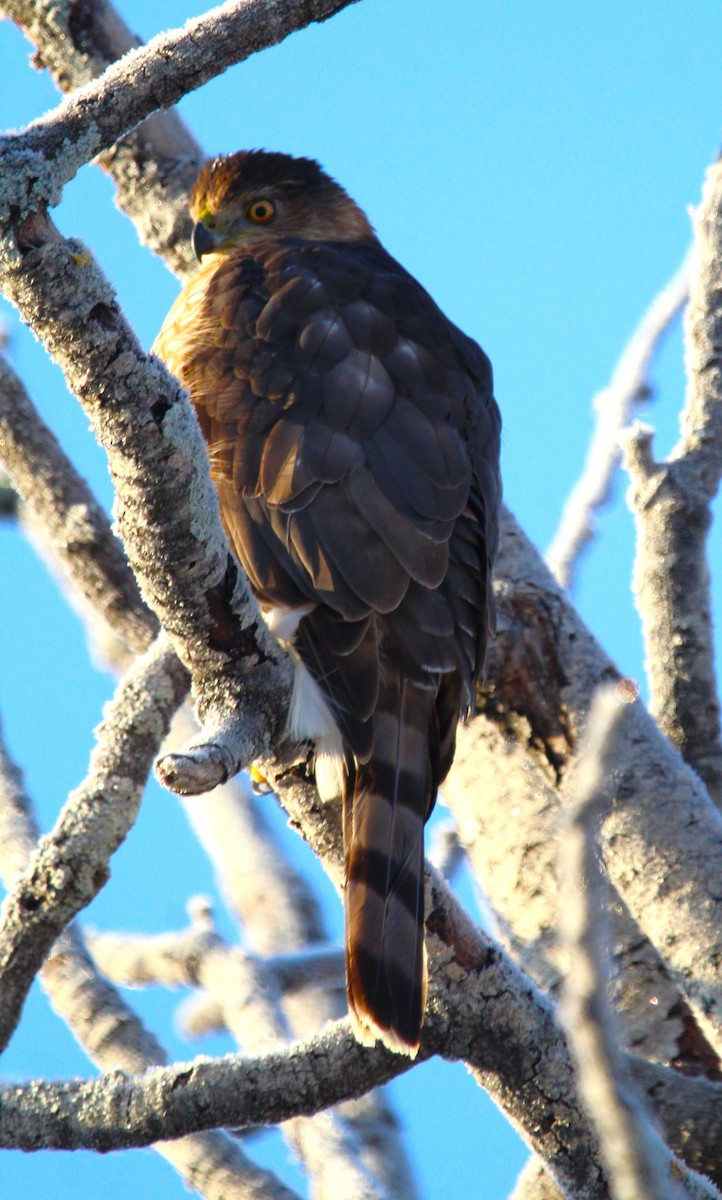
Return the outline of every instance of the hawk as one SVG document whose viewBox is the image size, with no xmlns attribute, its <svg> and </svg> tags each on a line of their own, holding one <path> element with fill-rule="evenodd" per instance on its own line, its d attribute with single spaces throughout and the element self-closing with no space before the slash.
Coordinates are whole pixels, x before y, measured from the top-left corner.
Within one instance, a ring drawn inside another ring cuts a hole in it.
<svg viewBox="0 0 722 1200">
<path fill-rule="evenodd" d="M 153 347 L 189 392 L 203 432 L 227 533 L 271 628 L 291 650 L 296 670 L 288 721 L 290 738 L 315 742 L 316 781 L 323 797 L 342 796 L 346 875 L 345 898 L 347 988 L 350 1014 L 358 1040 L 414 1056 L 418 1048 L 426 1000 L 422 834 L 439 786 L 452 764 L 458 718 L 471 707 L 493 621 L 491 571 L 498 538 L 500 415 L 493 396 L 491 364 L 483 351 L 448 320 L 420 284 L 383 248 L 362 209 L 312 160 L 257 150 L 217 158 L 203 166 L 192 193 L 193 245 L 201 266 L 174 304 Z"/>
</svg>

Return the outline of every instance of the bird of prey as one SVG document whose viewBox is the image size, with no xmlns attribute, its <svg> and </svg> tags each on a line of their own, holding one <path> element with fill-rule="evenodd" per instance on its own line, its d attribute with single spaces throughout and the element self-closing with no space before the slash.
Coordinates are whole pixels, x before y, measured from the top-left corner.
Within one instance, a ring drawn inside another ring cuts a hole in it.
<svg viewBox="0 0 722 1200">
<path fill-rule="evenodd" d="M 383 248 L 363 211 L 314 160 L 255 150 L 214 159 L 203 166 L 192 193 L 193 245 L 201 266 L 174 304 L 153 347 L 190 393 L 205 438 L 225 528 L 270 626 L 290 649 L 296 670 L 287 729 L 294 740 L 314 740 L 316 780 L 322 795 L 343 797 L 347 989 L 351 1019 L 358 1039 L 414 1056 L 418 1048 L 427 995 L 424 932 L 423 831 L 439 786 L 452 764 L 458 718 L 471 708 L 493 621 L 491 571 L 497 542 L 500 418 L 493 396 L 491 364 L 482 350 L 447 319 L 421 285 Z"/>
</svg>

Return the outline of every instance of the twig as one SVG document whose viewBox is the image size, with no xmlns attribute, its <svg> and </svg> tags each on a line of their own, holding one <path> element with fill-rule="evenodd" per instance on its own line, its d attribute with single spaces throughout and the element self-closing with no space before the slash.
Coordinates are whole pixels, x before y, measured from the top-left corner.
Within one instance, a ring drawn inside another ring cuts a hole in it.
<svg viewBox="0 0 722 1200">
<path fill-rule="evenodd" d="M 81 167 L 156 110 L 173 106 L 179 99 L 253 53 L 282 41 L 287 35 L 316 21 L 323 21 L 348 5 L 353 0 L 232 0 L 187 23 L 183 29 L 160 35 L 107 69 L 102 77 L 76 90 L 54 110 L 31 124 L 23 133 L 5 136 L 0 143 L 0 223 L 24 218 L 46 204 L 57 204 L 64 186 Z"/>
<path fill-rule="evenodd" d="M 688 294 L 691 256 L 689 251 L 680 266 L 653 300 L 625 347 L 607 386 L 595 395 L 592 404 L 596 423 L 582 472 L 567 498 L 558 528 L 546 554 L 547 564 L 561 586 L 571 591 L 582 552 L 594 537 L 596 513 L 609 497 L 613 479 L 620 461 L 619 438 L 637 404 L 648 399 L 651 392 L 649 377 L 654 359 L 666 334 L 685 303 Z"/>
<path fill-rule="evenodd" d="M 159 640 L 124 678 L 101 726 L 86 780 L 70 797 L 50 835 L 42 841 L 27 870 L 3 902 L 0 932 L 0 984 L 3 1000 L 0 1016 L 0 1046 L 4 1049 L 17 1024 L 30 985 L 53 942 L 68 923 L 100 890 L 109 876 L 108 860 L 127 835 L 135 817 L 153 758 L 168 727 L 170 717 L 186 694 L 188 676 L 163 638 Z"/>
<path fill-rule="evenodd" d="M 165 1062 L 165 1053 L 118 994 L 97 972 L 76 928 L 70 926 L 55 944 L 41 973 L 41 981 L 53 1005 L 97 1065 L 136 1073 Z M 294 1200 L 294 1195 L 270 1173 L 259 1168 L 246 1157 L 232 1139 L 220 1132 L 194 1133 L 172 1143 L 160 1143 L 154 1148 L 177 1168 L 188 1185 L 208 1200 Z M 23 787 L 20 773 L 10 759 L 0 735 L 0 872 L 6 885 L 13 883 L 28 863 L 34 851 L 38 833 L 29 799 Z"/>
<path fill-rule="evenodd" d="M 630 503 L 635 515 L 638 542 L 635 569 L 635 595 L 643 626 L 651 710 L 665 733 L 705 782 L 715 802 L 722 806 L 722 741 L 714 655 L 707 540 L 711 519 L 710 504 L 718 490 L 722 464 L 722 237 L 722 165 L 717 163 L 709 170 L 699 211 L 695 219 L 695 258 L 689 305 L 685 324 L 688 388 L 679 441 L 665 464 L 653 460 L 651 431 L 637 424 L 625 442 L 625 463 L 631 479 Z"/>
<path fill-rule="evenodd" d="M 606 949 L 601 917 L 604 895 L 594 847 L 594 832 L 601 810 L 613 800 L 615 785 L 613 778 L 617 747 L 616 731 L 622 714 L 617 691 L 612 687 L 602 690 L 595 699 L 576 771 L 577 787 L 576 803 L 560 847 L 559 873 L 560 885 L 559 929 L 570 963 L 564 982 L 561 1011 L 579 1067 L 579 1088 L 587 1108 L 597 1128 L 615 1200 L 680 1200 L 685 1196 L 719 1196 L 717 1189 L 697 1176 L 691 1188 L 685 1167 L 666 1148 L 635 1090 L 617 1042 L 613 1014 L 606 996 Z"/>
<path fill-rule="evenodd" d="M 262 990 L 269 989 L 275 996 L 305 988 L 344 988 L 344 959 L 341 950 L 325 947 L 316 951 L 259 959 L 237 947 L 228 945 L 215 930 L 192 925 L 189 929 L 176 933 L 153 935 L 98 933 L 88 935 L 88 942 L 96 962 L 107 977 L 119 985 L 135 987 L 157 983 L 167 987 L 200 987 L 217 994 L 216 1004 L 221 1003 L 217 996 L 235 996 L 233 1003 L 240 1003 L 240 991 L 237 987 L 237 971 L 250 963 Z M 210 959 L 226 960 L 236 982 L 236 987 L 211 988 L 208 977 Z M 231 1028 L 224 1018 L 223 1027 Z"/>
<path fill-rule="evenodd" d="M 30 401 L 20 379 L 0 355 L 0 459 L 7 467 L 19 496 L 34 512 L 56 556 L 72 578 L 74 584 L 94 610 L 101 615 L 129 647 L 137 651 L 146 649 L 157 633 L 159 624 L 142 602 L 137 584 L 129 568 L 121 545 L 111 532 L 108 520 L 86 483 L 77 473 L 52 433 L 43 422 Z"/>
</svg>

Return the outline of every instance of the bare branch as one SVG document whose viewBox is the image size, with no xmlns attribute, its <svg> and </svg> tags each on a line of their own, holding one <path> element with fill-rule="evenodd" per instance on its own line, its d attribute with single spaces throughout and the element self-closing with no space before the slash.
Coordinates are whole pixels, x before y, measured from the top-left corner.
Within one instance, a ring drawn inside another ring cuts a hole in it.
<svg viewBox="0 0 722 1200">
<path fill-rule="evenodd" d="M 21 220 L 46 204 L 57 204 L 64 184 L 74 177 L 78 169 L 159 108 L 169 108 L 185 95 L 257 51 L 282 41 L 288 34 L 315 21 L 323 21 L 348 5 L 353 0 L 232 0 L 187 23 L 182 30 L 160 35 L 107 69 L 102 78 L 78 89 L 52 112 L 35 121 L 21 134 L 5 136 L 0 143 L 0 224 L 6 224 L 12 211 Z"/>
<path fill-rule="evenodd" d="M 608 687 L 596 696 L 576 770 L 577 791 L 576 804 L 561 843 L 559 865 L 560 890 L 559 931 L 567 947 L 570 966 L 564 981 L 561 1011 L 579 1067 L 579 1089 L 599 1132 L 602 1153 L 606 1162 L 615 1200 L 677 1200 L 690 1195 L 720 1196 L 710 1183 L 704 1193 L 701 1179 L 697 1179 L 693 1188 L 687 1187 L 686 1171 L 663 1143 L 632 1084 L 618 1046 L 612 1011 L 606 996 L 606 944 L 600 921 L 604 897 L 599 868 L 595 857 L 594 834 L 601 809 L 614 800 L 612 777 L 616 756 L 616 728 L 622 713 L 614 688 Z"/>
<path fill-rule="evenodd" d="M 703 1032 L 719 1056 L 722 1045 L 722 987 L 714 964 L 722 957 L 722 899 L 722 851 L 722 820 L 696 776 L 684 764 L 640 704 L 635 704 L 626 720 L 617 767 L 620 801 L 604 820 L 601 837 L 608 873 L 639 927 L 662 955 L 688 1001 Z M 599 685 L 619 676 L 566 599 L 508 513 L 503 514 L 498 576 L 499 634 L 493 647 L 487 712 L 505 728 L 513 730 L 534 762 L 557 776 L 562 801 L 570 792 L 571 747 L 586 721 L 592 696 Z"/>
<path fill-rule="evenodd" d="M 35 513 L 58 558 L 88 602 L 132 649 L 144 650 L 158 631 L 157 621 L 143 605 L 137 585 L 126 561 L 122 546 L 112 534 L 107 518 L 85 482 L 77 473 L 54 436 L 36 412 L 17 376 L 4 359 L 0 356 L 0 457 L 9 471 L 16 490 L 22 499 Z"/>
<path fill-rule="evenodd" d="M 185 278 L 196 265 L 190 244 L 191 225 L 186 198 L 205 156 L 175 110 L 154 113 L 97 159 L 98 164 L 116 181 L 118 206 L 133 220 L 143 243 L 161 255 L 174 272 Z M 36 46 L 36 60 L 49 70 L 58 88 L 66 93 L 101 75 L 108 66 L 141 44 L 108 0 L 89 0 L 70 6 L 59 5 L 53 0 L 6 0 L 4 10 Z"/>
<path fill-rule="evenodd" d="M 166 1061 L 162 1048 L 117 993 L 98 974 L 75 927 L 68 928 L 54 944 L 40 977 L 53 1005 L 97 1065 L 136 1073 Z M 208 1200 L 293 1200 L 293 1195 L 269 1172 L 260 1169 L 247 1158 L 233 1140 L 222 1132 L 191 1134 L 174 1142 L 157 1144 L 156 1150 L 173 1164 L 190 1186 Z M 36 846 L 37 829 L 31 807 L 18 770 L 11 761 L 0 736 L 0 872 L 6 884 L 12 884 L 31 859 Z"/>
<path fill-rule="evenodd" d="M 544 1164 L 535 1156 L 531 1156 L 521 1173 L 508 1200 L 564 1200 L 564 1197 L 546 1171 Z"/>
<path fill-rule="evenodd" d="M 267 630 L 243 574 L 230 554 L 222 530 L 201 434 L 184 393 L 158 360 L 147 358 L 121 314 L 111 289 L 78 245 L 61 239 L 47 218 L 38 215 L 24 224 L 20 240 L 27 247 L 21 259 L 11 255 L 0 267 L 6 292 L 60 363 L 107 451 L 118 498 L 118 525 L 142 591 L 191 669 L 205 729 L 196 748 L 166 759 L 161 764 L 163 779 L 177 790 L 207 790 L 281 741 L 290 690 L 290 671 L 286 656 Z"/>
<path fill-rule="evenodd" d="M 228 959 L 229 970 L 235 972 L 235 966 L 250 963 L 263 982 L 261 986 L 276 995 L 307 988 L 333 988 L 342 990 L 344 986 L 344 960 L 342 951 L 329 946 L 313 951 L 258 959 L 237 947 L 228 945 L 214 930 L 192 925 L 189 929 L 176 933 L 146 936 L 137 934 L 97 933 L 88 936 L 89 947 L 102 972 L 115 983 L 128 986 L 159 984 L 169 987 L 185 986 L 205 988 L 209 993 L 213 991 L 208 980 L 208 958 Z M 223 988 L 223 995 L 235 994 L 233 988 Z M 225 1019 L 222 1026 L 230 1028 Z"/>
<path fill-rule="evenodd" d="M 532 758 L 523 743 L 503 731 L 494 723 L 481 717 L 459 728 L 454 766 L 444 786 L 444 799 L 453 811 L 470 864 L 488 901 L 494 929 L 515 958 L 540 986 L 555 995 L 566 964 L 556 936 L 557 907 L 556 848 L 564 816 L 563 801 L 546 765 Z M 678 985 L 660 955 L 630 915 L 618 893 L 607 880 L 605 906 L 612 916 L 614 941 L 614 1003 L 622 1025 L 626 1047 L 664 1064 L 673 1062 L 685 1070 L 719 1073 L 719 1061 L 700 1031 Z"/>
<path fill-rule="evenodd" d="M 722 743 L 714 656 L 707 537 L 711 521 L 710 504 L 717 492 L 722 468 L 722 377 L 719 358 L 722 352 L 722 165 L 718 163 L 709 169 L 701 205 L 695 220 L 695 260 L 686 327 L 688 386 L 680 439 L 667 462 L 659 465 L 653 461 L 650 431 L 637 425 L 626 440 L 625 461 L 631 478 L 630 501 L 636 520 L 638 545 L 635 569 L 635 594 L 643 625 L 651 709 L 663 730 L 705 782 L 715 802 L 722 805 Z"/>
<path fill-rule="evenodd" d="M 126 676 L 102 723 L 86 780 L 68 800 L 51 835 L 43 839 L 26 872 L 3 902 L 0 935 L 0 987 L 4 996 L 0 1021 L 0 1043 L 4 1049 L 17 1023 L 27 992 L 52 943 L 72 918 L 96 895 L 108 878 L 108 862 L 133 823 L 152 762 L 173 713 L 187 691 L 187 674 L 162 638 Z"/>
<path fill-rule="evenodd" d="M 567 498 L 558 528 L 546 554 L 546 560 L 552 573 L 563 588 L 572 589 L 581 554 L 595 535 L 595 518 L 599 508 L 607 502 L 620 458 L 619 438 L 637 404 L 648 399 L 652 389 L 649 380 L 650 371 L 664 337 L 688 298 L 691 254 L 689 251 L 680 266 L 653 300 L 625 347 L 607 386 L 596 394 L 592 402 L 596 423 L 582 472 Z"/>
<path fill-rule="evenodd" d="M 220 891 L 242 925 L 249 944 L 257 953 L 266 955 L 291 951 L 325 942 L 327 933 L 320 906 L 307 881 L 281 851 L 265 810 L 272 801 L 260 802 L 252 793 L 247 777 L 239 776 L 200 799 L 180 797 L 190 824 L 213 865 Z M 174 723 L 170 742 L 188 742 L 193 737 L 188 711 L 180 711 Z M 243 856 L 238 855 L 238 846 L 243 846 Z M 267 902 L 272 895 L 273 905 Z"/>
</svg>

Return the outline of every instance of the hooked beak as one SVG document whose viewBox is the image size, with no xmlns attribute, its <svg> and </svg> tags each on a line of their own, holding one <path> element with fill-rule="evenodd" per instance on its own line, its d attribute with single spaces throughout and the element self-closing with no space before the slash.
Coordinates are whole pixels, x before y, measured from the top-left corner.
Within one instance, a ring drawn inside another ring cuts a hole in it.
<svg viewBox="0 0 722 1200">
<path fill-rule="evenodd" d="M 191 241 L 194 253 L 198 261 L 201 262 L 203 255 L 211 253 L 216 249 L 216 245 L 213 233 L 206 228 L 200 221 L 194 225 Z"/>
</svg>

